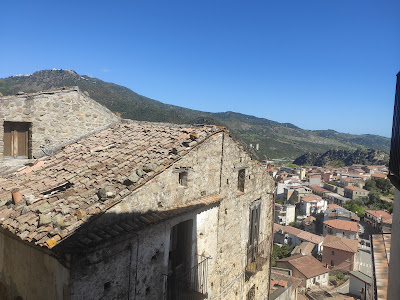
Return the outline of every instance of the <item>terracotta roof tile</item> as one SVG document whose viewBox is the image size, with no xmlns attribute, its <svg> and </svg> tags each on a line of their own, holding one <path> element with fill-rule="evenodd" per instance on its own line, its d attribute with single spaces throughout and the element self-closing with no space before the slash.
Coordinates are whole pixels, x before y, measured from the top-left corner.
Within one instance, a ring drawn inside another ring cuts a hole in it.
<svg viewBox="0 0 400 300">
<path fill-rule="evenodd" d="M 323 246 L 348 252 L 356 253 L 358 249 L 358 240 L 355 240 L 344 238 L 339 237 L 331 235 L 327 235 L 324 240 L 323 242 Z"/>
<path fill-rule="evenodd" d="M 214 126 L 208 126 L 188 128 L 176 125 L 127 121 L 93 134 L 66 146 L 53 156 L 41 159 L 34 165 L 19 172 L 9 175 L 0 181 L 0 226 L 9 230 L 24 240 L 31 240 L 40 245 L 48 247 L 53 246 L 76 230 L 86 220 L 86 216 L 105 211 L 123 199 L 126 195 L 146 182 L 191 150 L 195 146 L 214 134 L 223 131 Z M 125 185 L 123 181 L 128 177 L 128 170 L 143 169 L 147 164 L 148 169 L 129 186 Z M 61 239 L 54 238 L 56 234 L 53 229 L 56 215 L 61 215 L 64 220 L 64 233 Z M 12 188 L 19 188 L 25 199 L 15 205 L 11 204 L 11 192 Z M 106 187 L 115 193 L 109 198 L 99 199 L 98 194 L 99 190 Z M 39 214 L 47 214 L 42 220 L 47 226 L 40 227 Z M 79 210 L 86 211 L 83 215 L 78 215 Z M 46 242 L 53 237 L 52 242 Z"/>
<path fill-rule="evenodd" d="M 322 263 L 311 255 L 305 255 L 300 254 L 292 256 L 277 261 L 277 262 L 281 261 L 285 261 L 287 262 L 294 267 L 307 278 L 311 278 L 322 274 L 328 273 L 329 271 L 328 269 L 324 267 Z"/>
<path fill-rule="evenodd" d="M 330 227 L 342 230 L 352 231 L 354 232 L 358 232 L 358 229 L 357 222 L 344 220 L 336 219 L 332 219 L 334 220 L 328 220 L 324 222 L 324 224 Z"/>
</svg>

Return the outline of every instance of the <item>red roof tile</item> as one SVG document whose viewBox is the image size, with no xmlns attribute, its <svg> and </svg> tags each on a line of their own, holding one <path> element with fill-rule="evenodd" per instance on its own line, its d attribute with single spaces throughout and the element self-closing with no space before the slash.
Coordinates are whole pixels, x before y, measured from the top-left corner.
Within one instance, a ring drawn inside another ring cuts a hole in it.
<svg viewBox="0 0 400 300">
<path fill-rule="evenodd" d="M 344 220 L 335 219 L 333 220 L 328 220 L 324 222 L 324 224 L 330 227 L 342 230 L 345 230 L 354 232 L 358 232 L 358 229 L 357 222 L 350 221 Z"/>
<path fill-rule="evenodd" d="M 327 235 L 324 240 L 323 243 L 323 247 L 327 247 L 335 249 L 342 250 L 348 252 L 356 253 L 358 249 L 358 240 L 343 238 L 331 235 Z"/>
</svg>

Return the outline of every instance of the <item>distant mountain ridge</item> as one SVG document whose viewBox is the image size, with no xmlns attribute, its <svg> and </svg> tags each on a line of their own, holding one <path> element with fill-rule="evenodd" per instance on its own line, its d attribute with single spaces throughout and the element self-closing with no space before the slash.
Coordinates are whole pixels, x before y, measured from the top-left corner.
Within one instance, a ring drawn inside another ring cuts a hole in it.
<svg viewBox="0 0 400 300">
<path fill-rule="evenodd" d="M 234 112 L 229 112 L 214 113 L 198 111 L 177 106 L 165 104 L 138 94 L 128 88 L 84 75 L 80 75 L 71 70 L 42 70 L 29 75 L 8 77 L 0 80 L 0 92 L 4 95 L 11 95 L 21 91 L 26 92 L 37 92 L 43 90 L 55 89 L 64 86 L 77 86 L 83 91 L 87 91 L 90 97 L 113 111 L 121 113 L 122 117 L 136 120 L 160 122 L 167 122 L 181 124 L 213 124 L 227 127 L 233 136 L 247 146 L 247 150 L 259 159 L 286 158 L 294 158 L 311 151 L 322 153 L 332 149 L 343 149 L 354 150 L 358 148 L 369 148 L 378 149 L 389 152 L 390 144 L 390 139 L 376 135 L 357 135 L 341 133 L 331 130 L 304 130 L 290 123 L 282 123 Z M 255 150 L 257 143 L 259 150 Z"/>
<path fill-rule="evenodd" d="M 389 155 L 381 150 L 367 149 L 358 149 L 356 150 L 330 150 L 322 154 L 313 152 L 309 153 L 306 153 L 294 160 L 293 164 L 302 165 L 320 166 L 331 165 L 336 167 L 345 166 L 349 166 L 354 164 L 375 165 L 387 165 L 389 160 Z"/>
</svg>

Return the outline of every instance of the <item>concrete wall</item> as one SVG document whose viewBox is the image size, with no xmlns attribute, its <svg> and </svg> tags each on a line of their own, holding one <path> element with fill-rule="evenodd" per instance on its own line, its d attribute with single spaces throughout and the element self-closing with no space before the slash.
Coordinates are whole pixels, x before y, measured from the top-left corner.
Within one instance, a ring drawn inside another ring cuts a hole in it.
<svg viewBox="0 0 400 300">
<path fill-rule="evenodd" d="M 30 94 L 0 97 L 0 159 L 3 159 L 4 144 L 3 140 L 4 130 L 4 121 L 21 122 L 27 122 L 31 123 L 30 137 L 31 141 L 31 150 L 30 152 L 32 157 L 39 157 L 45 155 L 41 149 L 46 149 L 48 151 L 88 133 L 118 121 L 120 119 L 106 108 L 79 91 L 77 87 L 51 92 L 42 92 Z"/>
<path fill-rule="evenodd" d="M 0 299 L 9 300 L 21 299 L 25 300 L 30 299 L 52 299 L 69 300 L 69 270 L 59 263 L 59 261 L 40 250 L 22 242 L 0 231 Z"/>
<path fill-rule="evenodd" d="M 366 296 L 365 295 L 372 296 L 372 290 L 371 285 L 367 284 L 356 277 L 350 274 L 350 278 L 349 291 L 350 294 L 358 297 L 361 299 L 363 299 L 362 297 Z M 365 291 L 365 292 L 366 293 L 362 294 L 360 292 L 363 288 Z M 363 298 L 366 299 L 372 299 L 368 297 L 369 298 Z"/>
</svg>

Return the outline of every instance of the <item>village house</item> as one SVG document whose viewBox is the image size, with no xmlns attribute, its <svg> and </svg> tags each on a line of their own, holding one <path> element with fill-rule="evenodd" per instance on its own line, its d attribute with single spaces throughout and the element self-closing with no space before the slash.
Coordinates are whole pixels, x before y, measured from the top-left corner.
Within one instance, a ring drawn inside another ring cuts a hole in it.
<svg viewBox="0 0 400 300">
<path fill-rule="evenodd" d="M 327 193 L 331 192 L 330 191 L 325 189 L 324 188 L 320 186 L 315 184 L 316 185 L 310 185 L 310 189 L 311 188 L 313 193 L 322 197 Z"/>
<path fill-rule="evenodd" d="M 297 300 L 297 287 L 302 283 L 301 279 L 294 277 L 284 272 L 285 270 L 281 270 L 277 268 L 272 268 L 271 272 L 270 289 L 270 293 L 269 300 Z M 291 272 L 290 270 L 287 271 Z"/>
<path fill-rule="evenodd" d="M 297 254 L 308 255 L 312 255 L 313 251 L 315 247 L 315 246 L 313 243 L 309 242 L 302 242 L 301 244 L 296 246 L 292 251 L 291 254 L 292 256 Z"/>
<path fill-rule="evenodd" d="M 324 238 L 320 236 L 314 234 L 291 226 L 283 226 L 275 223 L 274 226 L 274 240 L 273 238 L 274 243 L 282 244 L 287 244 L 293 246 L 299 245 L 303 242 L 309 242 L 313 244 L 314 248 L 312 252 L 315 257 L 321 253 L 322 253 L 322 245 Z"/>
<path fill-rule="evenodd" d="M 278 203 L 275 203 L 275 223 L 277 223 L 281 225 L 288 225 L 293 222 L 295 221 L 295 205 L 285 204 L 282 205 Z"/>
<path fill-rule="evenodd" d="M 347 198 L 336 193 L 325 193 L 324 198 L 325 199 L 327 200 L 329 204 L 335 204 L 343 207 L 347 202 L 351 200 L 350 198 Z"/>
<path fill-rule="evenodd" d="M 300 198 L 304 196 L 312 194 L 312 189 L 307 186 L 301 185 L 297 186 L 293 186 L 289 188 L 284 188 L 284 199 L 292 204 L 296 204 L 296 203 L 300 202 Z"/>
<path fill-rule="evenodd" d="M 15 144 L 23 131 L 29 142 L 22 147 L 1 148 L 3 157 L 28 157 L 29 164 L 16 172 L 6 175 L 0 182 L 0 299 L 245 299 L 268 299 L 270 278 L 269 274 L 273 227 L 273 182 L 262 166 L 250 157 L 225 129 L 213 126 L 182 126 L 121 120 L 76 89 L 2 98 L 3 139 Z M 60 128 L 56 121 L 64 118 L 72 121 L 71 128 Z M 43 118 L 54 120 L 54 124 L 44 128 Z M 67 116 L 61 108 L 75 105 Z M 46 145 L 46 138 L 50 138 L 51 150 Z M 91 111 L 91 106 L 96 108 L 95 117 Z M 5 110 L 4 103 L 8 105 L 9 111 Z M 29 151 L 21 152 L 27 146 Z"/>
<path fill-rule="evenodd" d="M 307 216 L 320 213 L 324 211 L 327 207 L 327 201 L 318 196 L 314 195 L 307 195 L 309 196 L 302 197 L 300 201 L 300 210 Z"/>
<path fill-rule="evenodd" d="M 365 190 L 355 186 L 350 186 L 350 185 L 346 187 L 345 186 L 344 195 L 344 196 L 353 200 L 360 198 L 364 198 L 368 197 L 369 191 L 367 190 Z"/>
<path fill-rule="evenodd" d="M 392 221 L 392 215 L 386 211 L 382 210 L 365 210 L 364 215 L 364 221 L 369 224 L 376 230 L 379 232 L 383 232 L 385 233 L 390 232 Z"/>
<path fill-rule="evenodd" d="M 310 288 L 314 286 L 319 286 L 323 287 L 328 285 L 329 279 L 329 269 L 325 268 L 322 263 L 311 255 L 306 255 L 298 254 L 296 255 L 281 259 L 276 262 L 278 268 L 283 268 L 292 270 L 292 275 L 303 280 L 301 285 L 306 288 Z"/>
<path fill-rule="evenodd" d="M 330 235 L 347 238 L 350 239 L 358 239 L 359 231 L 357 222 L 338 219 L 332 219 L 323 222 L 323 236 Z"/>
<path fill-rule="evenodd" d="M 356 264 L 357 260 L 358 240 L 354 240 L 330 235 L 327 235 L 323 241 L 323 245 L 322 264 L 332 269 L 344 271 L 352 271 L 357 269 Z"/>
<path fill-rule="evenodd" d="M 316 233 L 316 218 L 313 216 L 309 216 L 307 217 L 301 221 L 302 226 L 303 226 L 305 231 L 313 233 Z"/>
<path fill-rule="evenodd" d="M 344 208 L 334 204 L 329 204 L 327 210 L 325 210 L 324 215 L 324 221 L 338 219 L 338 220 L 342 220 L 358 222 L 360 221 L 360 218 L 354 213 Z"/>
</svg>

